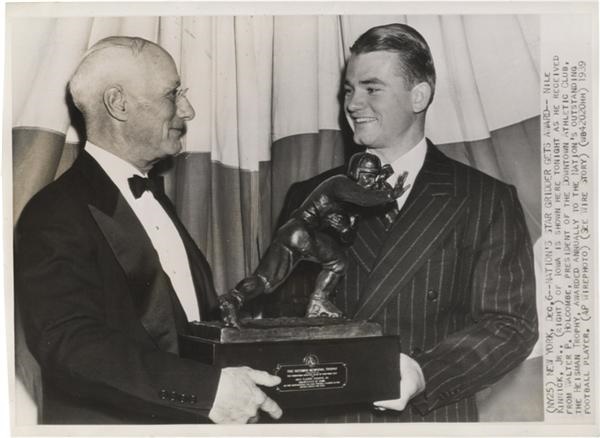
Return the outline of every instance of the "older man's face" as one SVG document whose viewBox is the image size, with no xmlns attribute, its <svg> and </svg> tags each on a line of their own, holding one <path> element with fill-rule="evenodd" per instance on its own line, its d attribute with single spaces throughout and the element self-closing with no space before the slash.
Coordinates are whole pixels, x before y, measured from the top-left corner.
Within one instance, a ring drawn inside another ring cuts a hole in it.
<svg viewBox="0 0 600 438">
<path fill-rule="evenodd" d="M 139 79 L 132 86 L 130 115 L 130 143 L 134 147 L 137 158 L 151 164 L 165 157 L 174 155 L 182 151 L 181 138 L 185 131 L 185 122 L 192 119 L 195 115 L 194 110 L 181 89 L 180 79 L 175 66 L 170 56 L 158 49 L 152 48 L 146 55 L 146 62 Z"/>
<path fill-rule="evenodd" d="M 404 79 L 398 72 L 398 57 L 396 53 L 385 51 L 375 51 L 351 56 L 347 66 L 344 84 L 344 108 L 346 117 L 354 133 L 354 141 L 358 144 L 377 149 L 394 148 L 411 128 L 415 122 L 416 116 L 412 106 L 411 93 L 405 85 Z"/>
</svg>

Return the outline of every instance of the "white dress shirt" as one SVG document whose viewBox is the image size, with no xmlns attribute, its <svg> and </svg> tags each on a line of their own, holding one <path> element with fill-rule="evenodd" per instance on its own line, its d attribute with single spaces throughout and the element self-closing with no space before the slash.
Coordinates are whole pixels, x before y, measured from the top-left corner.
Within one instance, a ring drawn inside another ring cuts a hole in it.
<svg viewBox="0 0 600 438">
<path fill-rule="evenodd" d="M 128 179 L 134 175 L 147 177 L 130 163 L 103 149 L 87 141 L 85 149 L 99 164 L 117 187 L 141 223 L 159 257 L 160 263 L 164 271 L 169 277 L 189 321 L 199 320 L 199 308 L 187 255 L 183 242 L 174 224 L 164 209 L 149 191 L 145 191 L 138 199 L 134 197 L 129 186 Z"/>
<path fill-rule="evenodd" d="M 404 187 L 410 184 L 410 187 L 396 200 L 399 212 L 401 210 L 413 188 L 417 176 L 423 166 L 427 149 L 427 143 L 425 137 L 403 155 L 398 158 L 392 163 L 388 163 L 383 156 L 374 149 L 370 149 L 367 151 L 379 157 L 383 164 L 390 164 L 395 172 L 386 180 L 392 187 L 396 185 L 397 178 L 401 176 L 405 171 L 408 172 L 407 177 L 404 183 Z"/>
</svg>

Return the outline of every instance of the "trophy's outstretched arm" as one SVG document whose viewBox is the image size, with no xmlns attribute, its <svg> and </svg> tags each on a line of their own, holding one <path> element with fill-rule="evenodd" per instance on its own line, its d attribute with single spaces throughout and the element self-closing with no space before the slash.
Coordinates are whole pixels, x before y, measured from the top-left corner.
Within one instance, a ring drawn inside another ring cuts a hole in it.
<svg viewBox="0 0 600 438">
<path fill-rule="evenodd" d="M 322 182 L 305 200 L 298 210 L 306 209 L 324 196 L 328 198 L 333 202 L 343 202 L 363 207 L 371 207 L 378 206 L 393 202 L 395 199 L 395 191 L 388 185 L 382 185 L 381 189 L 375 188 L 368 188 L 364 187 L 346 175 L 336 175 Z"/>
</svg>

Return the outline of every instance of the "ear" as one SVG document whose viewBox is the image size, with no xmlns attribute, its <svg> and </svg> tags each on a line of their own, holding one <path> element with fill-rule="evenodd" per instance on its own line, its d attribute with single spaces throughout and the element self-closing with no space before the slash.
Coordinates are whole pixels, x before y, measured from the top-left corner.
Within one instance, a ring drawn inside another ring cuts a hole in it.
<svg viewBox="0 0 600 438">
<path fill-rule="evenodd" d="M 427 109 L 432 95 L 432 90 L 430 86 L 427 82 L 421 82 L 413 87 L 411 91 L 412 105 L 414 113 L 419 113 Z"/>
<path fill-rule="evenodd" d="M 115 85 L 109 87 L 105 89 L 103 96 L 103 101 L 106 108 L 109 114 L 114 118 L 120 121 L 125 121 L 128 119 L 126 98 L 123 90 L 120 85 Z"/>
</svg>

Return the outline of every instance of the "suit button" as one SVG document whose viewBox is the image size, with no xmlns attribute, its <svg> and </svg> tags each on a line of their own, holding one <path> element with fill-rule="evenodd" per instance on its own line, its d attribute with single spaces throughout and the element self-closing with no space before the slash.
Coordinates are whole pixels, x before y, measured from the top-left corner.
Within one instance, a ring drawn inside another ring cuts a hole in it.
<svg viewBox="0 0 600 438">
<path fill-rule="evenodd" d="M 167 391 L 163 389 L 159 391 L 159 395 L 160 399 L 165 400 L 168 398 L 168 391 Z"/>
<path fill-rule="evenodd" d="M 189 403 L 192 404 L 196 404 L 197 402 L 197 396 L 195 395 L 191 395 L 189 398 Z"/>
<path fill-rule="evenodd" d="M 171 391 L 170 396 L 170 401 L 176 401 L 178 398 L 178 393 L 175 391 Z"/>
<path fill-rule="evenodd" d="M 418 355 L 422 353 L 422 350 L 420 348 L 416 347 L 411 350 L 410 355 L 411 356 L 413 357 Z"/>
<path fill-rule="evenodd" d="M 185 394 L 180 394 L 179 397 L 179 401 L 180 403 L 184 403 L 188 401 L 188 396 Z"/>
<path fill-rule="evenodd" d="M 427 292 L 427 296 L 428 300 L 433 301 L 435 301 L 438 297 L 438 292 L 434 290 L 430 290 Z"/>
</svg>

